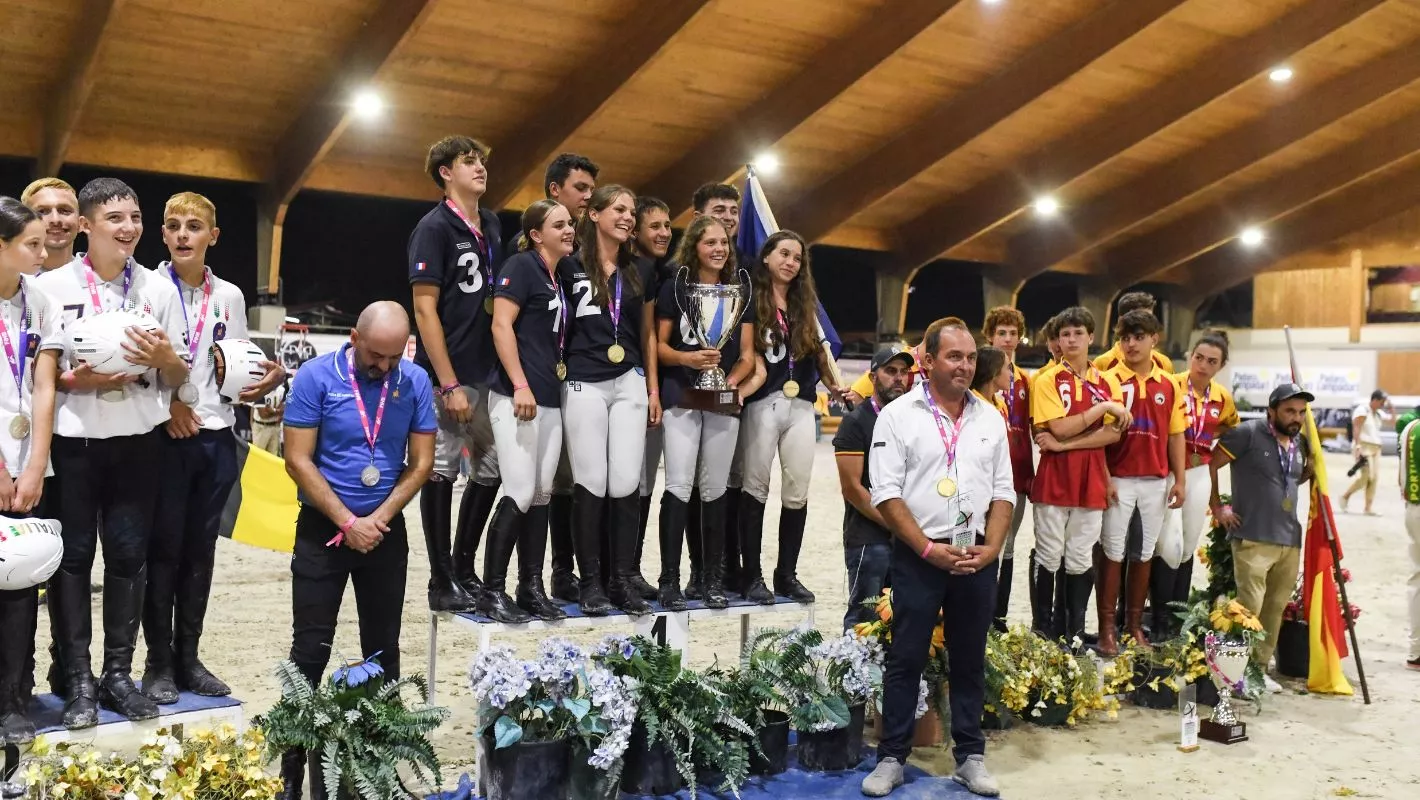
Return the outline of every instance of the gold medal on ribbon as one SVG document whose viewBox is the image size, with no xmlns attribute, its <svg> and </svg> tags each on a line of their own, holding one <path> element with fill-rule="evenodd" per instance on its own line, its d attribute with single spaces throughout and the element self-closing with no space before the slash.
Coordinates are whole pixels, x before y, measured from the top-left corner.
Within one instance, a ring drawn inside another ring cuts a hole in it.
<svg viewBox="0 0 1420 800">
<path fill-rule="evenodd" d="M 947 498 L 953 497 L 958 491 L 957 483 L 950 477 L 943 477 L 936 483 L 936 489 L 940 496 Z"/>
<path fill-rule="evenodd" d="M 494 311 L 494 299 L 490 296 L 484 300 L 484 309 L 487 314 L 491 316 Z"/>
<path fill-rule="evenodd" d="M 567 374 L 567 368 L 565 362 L 559 361 L 556 365 L 555 370 L 556 376 L 559 381 L 565 381 Z"/>
<path fill-rule="evenodd" d="M 625 359 L 625 348 L 618 343 L 615 343 L 608 348 L 607 355 L 609 361 L 613 364 L 619 364 Z"/>
<path fill-rule="evenodd" d="M 1192 453 L 1189 458 L 1189 466 L 1194 467 L 1201 466 L 1203 462 L 1202 456 L 1197 453 Z"/>
<path fill-rule="evenodd" d="M 1282 509 L 1286 512 L 1291 513 L 1294 509 L 1295 505 L 1293 500 L 1289 497 L 1283 500 L 1282 505 Z"/>
<path fill-rule="evenodd" d="M 789 398 L 796 398 L 800 392 L 800 386 L 798 382 L 794 380 L 788 380 L 783 384 L 782 391 L 785 396 Z"/>
</svg>

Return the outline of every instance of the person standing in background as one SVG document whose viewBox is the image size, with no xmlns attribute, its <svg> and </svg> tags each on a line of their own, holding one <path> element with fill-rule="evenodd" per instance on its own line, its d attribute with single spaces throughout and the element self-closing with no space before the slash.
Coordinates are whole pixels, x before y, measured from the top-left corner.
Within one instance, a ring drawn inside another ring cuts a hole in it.
<svg viewBox="0 0 1420 800">
<path fill-rule="evenodd" d="M 1408 653 L 1406 664 L 1407 669 L 1420 671 L 1420 421 L 1412 419 L 1400 433 L 1399 442 L 1400 467 L 1399 472 L 1401 494 L 1405 505 L 1405 523 L 1410 542 L 1409 547 L 1411 570 L 1408 582 L 1408 602 L 1410 633 Z"/>
<path fill-rule="evenodd" d="M 1010 381 L 1000 397 L 1005 402 L 1012 467 L 1017 494 L 1010 528 L 1000 557 L 1000 575 L 998 580 L 995 627 L 1003 632 L 1013 583 L 1015 539 L 1024 519 L 1035 471 L 1031 429 L 1030 400 L 1031 376 L 1016 364 L 1016 351 L 1025 330 L 1025 317 L 1019 310 L 1008 306 L 1000 306 L 989 310 L 981 332 L 989 344 L 1005 353 L 1010 368 Z"/>
<path fill-rule="evenodd" d="M 68 264 L 74 257 L 74 243 L 80 231 L 77 195 L 74 189 L 69 183 L 54 177 L 45 177 L 31 182 L 22 192 L 20 201 L 31 208 L 45 224 L 46 235 L 45 240 L 46 256 L 41 268 L 42 273 Z"/>
<path fill-rule="evenodd" d="M 1369 402 L 1358 405 L 1352 413 L 1352 456 L 1359 462 L 1364 459 L 1357 476 L 1341 498 L 1341 511 L 1349 514 L 1348 503 L 1353 495 L 1363 490 L 1365 498 L 1364 515 L 1375 516 L 1373 504 L 1379 480 L 1379 464 L 1382 451 L 1381 422 L 1390 406 L 1388 395 L 1384 390 L 1376 389 L 1371 395 Z"/>
</svg>

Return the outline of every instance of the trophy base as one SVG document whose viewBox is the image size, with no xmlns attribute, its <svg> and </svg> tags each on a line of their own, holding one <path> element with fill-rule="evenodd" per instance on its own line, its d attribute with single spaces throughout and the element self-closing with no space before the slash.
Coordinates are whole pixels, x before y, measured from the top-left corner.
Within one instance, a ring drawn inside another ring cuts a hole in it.
<svg viewBox="0 0 1420 800">
<path fill-rule="evenodd" d="M 1249 738 L 1246 733 L 1246 725 L 1242 722 L 1238 722 L 1232 725 L 1225 725 L 1209 720 L 1200 721 L 1199 737 L 1217 743 L 1228 745 L 1244 741 Z"/>
<path fill-rule="evenodd" d="M 732 389 L 722 390 L 711 390 L 690 388 L 685 390 L 679 403 L 679 407 L 688 409 L 733 416 L 739 414 L 741 410 L 736 391 Z"/>
</svg>

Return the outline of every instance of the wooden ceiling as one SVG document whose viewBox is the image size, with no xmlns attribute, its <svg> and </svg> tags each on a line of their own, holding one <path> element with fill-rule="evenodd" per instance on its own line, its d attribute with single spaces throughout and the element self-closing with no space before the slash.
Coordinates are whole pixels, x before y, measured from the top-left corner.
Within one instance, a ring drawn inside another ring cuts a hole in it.
<svg viewBox="0 0 1420 800">
<path fill-rule="evenodd" d="M 1420 207 L 1420 0 L 523 0 L 248 0 L 0 0 L 7 81 L 0 82 L 0 154 L 32 157 L 46 174 L 66 162 L 257 182 L 278 224 L 289 201 L 303 188 L 406 198 L 435 197 L 421 163 L 427 144 L 450 132 L 473 134 L 494 147 L 489 201 L 514 209 L 541 195 L 542 168 L 557 151 L 580 151 L 600 163 L 602 180 L 624 183 L 684 210 L 697 184 L 740 176 L 740 165 L 760 152 L 774 152 L 782 168 L 763 180 L 780 222 L 818 241 L 890 251 L 904 276 L 941 256 L 995 262 L 998 281 L 1012 287 L 1048 270 L 1094 275 L 1115 290 L 1146 280 L 1175 283 L 1197 300 L 1269 268 L 1334 264 L 1337 249 L 1360 237 L 1389 257 L 1414 250 L 1414 208 Z M 365 86 L 377 90 L 387 107 L 375 121 L 353 118 L 349 100 Z M 1265 230 L 1265 244 L 1248 250 L 1235 237 L 1249 224 Z M 1062 206 L 1053 218 L 1031 211 L 1032 201 L 1047 193 Z M 1282 64 L 1294 71 L 1289 83 L 1268 78 Z"/>
</svg>

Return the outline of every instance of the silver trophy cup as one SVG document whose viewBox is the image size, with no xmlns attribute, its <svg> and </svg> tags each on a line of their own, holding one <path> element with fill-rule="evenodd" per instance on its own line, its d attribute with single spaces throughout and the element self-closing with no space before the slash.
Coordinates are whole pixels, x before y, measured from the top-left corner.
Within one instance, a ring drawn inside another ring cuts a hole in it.
<svg viewBox="0 0 1420 800">
<path fill-rule="evenodd" d="M 682 267 L 677 279 L 676 300 L 691 331 L 703 348 L 722 349 L 734 334 L 751 299 L 752 291 L 748 272 L 741 270 L 736 284 L 705 284 L 688 282 L 688 268 Z M 692 388 L 700 391 L 723 392 L 729 389 L 724 371 L 718 366 L 700 371 Z"/>
<path fill-rule="evenodd" d="M 1246 726 L 1237 716 L 1231 702 L 1235 692 L 1242 690 L 1251 649 L 1244 641 L 1224 638 L 1210 632 L 1205 639 L 1205 652 L 1210 675 L 1219 692 L 1219 700 L 1213 711 L 1210 719 L 1203 722 L 1199 733 L 1206 739 L 1225 744 L 1247 740 Z"/>
</svg>

